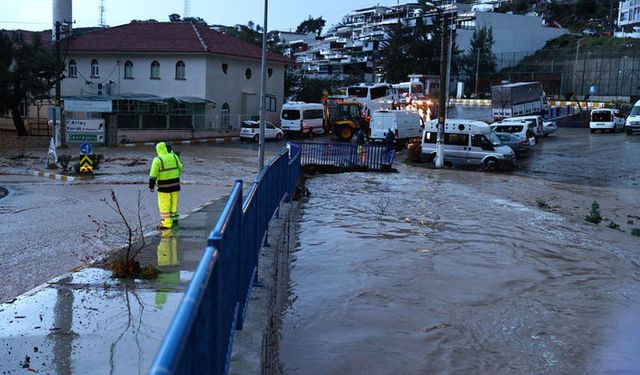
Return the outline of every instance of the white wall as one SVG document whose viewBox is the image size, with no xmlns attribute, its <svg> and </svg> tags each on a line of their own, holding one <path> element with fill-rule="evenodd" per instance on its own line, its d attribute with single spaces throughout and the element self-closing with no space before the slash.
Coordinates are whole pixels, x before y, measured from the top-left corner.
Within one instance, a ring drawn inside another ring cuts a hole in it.
<svg viewBox="0 0 640 375">
<path fill-rule="evenodd" d="M 493 37 L 495 42 L 492 51 L 495 54 L 525 52 L 532 52 L 544 47 L 547 41 L 561 36 L 567 33 L 567 29 L 551 28 L 542 26 L 542 19 L 538 17 L 487 12 L 476 12 L 476 31 L 484 27 L 491 27 L 493 32 Z M 474 30 L 468 30 L 460 29 L 456 31 L 456 40 L 458 48 L 468 53 Z"/>
<path fill-rule="evenodd" d="M 98 95 L 98 83 L 105 85 L 112 81 L 110 85 L 111 94 L 142 93 L 166 97 L 173 96 L 186 96 L 205 97 L 205 83 L 203 79 L 206 67 L 205 60 L 205 55 L 178 54 L 174 55 L 150 54 L 71 54 L 67 59 L 67 64 L 72 59 L 76 61 L 78 71 L 77 78 L 67 78 L 62 81 L 62 96 L 73 95 Z M 178 60 L 184 61 L 186 68 L 186 80 L 175 80 L 175 67 Z M 160 62 L 160 79 L 150 79 L 150 67 L 153 60 Z M 127 60 L 133 62 L 133 79 L 124 79 L 124 65 Z M 99 61 L 99 77 L 91 77 L 91 62 L 94 58 Z M 92 84 L 85 84 L 90 80 Z"/>
<path fill-rule="evenodd" d="M 240 121 L 259 114 L 260 72 L 261 65 L 259 60 L 208 54 L 70 54 L 66 61 L 73 59 L 77 62 L 78 78 L 67 78 L 62 81 L 62 96 L 89 96 L 98 94 L 98 83 L 103 83 L 103 95 L 109 95 L 106 86 L 110 80 L 110 95 L 133 93 L 138 94 L 150 94 L 164 97 L 177 96 L 189 96 L 213 100 L 217 104 L 215 109 L 208 108 L 206 112 L 207 123 L 210 127 L 213 120 L 216 124 L 220 121 L 223 103 L 228 103 L 230 108 L 230 125 L 235 128 L 239 127 Z M 284 86 L 285 64 L 269 62 L 268 67 L 273 70 L 272 76 L 267 78 L 266 94 L 276 96 L 276 111 L 267 113 L 266 119 L 279 124 L 279 113 L 284 100 Z M 180 59 L 186 64 L 186 80 L 175 80 L 175 65 Z M 160 62 L 160 79 L 150 79 L 150 67 L 153 60 Z M 124 79 L 124 67 L 126 61 L 133 61 L 133 79 Z M 95 58 L 99 63 L 99 78 L 91 77 L 91 62 Z M 227 75 L 222 70 L 222 63 L 228 64 Z M 251 69 L 251 78 L 247 79 L 245 75 L 246 69 Z"/>
<path fill-rule="evenodd" d="M 207 85 L 207 98 L 214 100 L 217 104 L 215 112 L 218 117 L 222 112 L 223 103 L 228 103 L 230 110 L 230 120 L 233 126 L 238 126 L 239 119 L 245 119 L 259 114 L 259 101 L 261 64 L 259 60 L 247 59 L 217 55 L 207 57 L 207 71 L 206 75 Z M 273 70 L 272 76 L 267 78 L 266 94 L 275 96 L 277 101 L 276 112 L 267 112 L 266 119 L 278 124 L 279 114 L 284 98 L 284 84 L 285 64 L 269 62 L 267 66 Z M 245 73 L 247 69 L 251 69 L 251 78 L 247 80 Z M 221 67 L 224 63 L 228 64 L 228 69 L 226 75 Z"/>
</svg>

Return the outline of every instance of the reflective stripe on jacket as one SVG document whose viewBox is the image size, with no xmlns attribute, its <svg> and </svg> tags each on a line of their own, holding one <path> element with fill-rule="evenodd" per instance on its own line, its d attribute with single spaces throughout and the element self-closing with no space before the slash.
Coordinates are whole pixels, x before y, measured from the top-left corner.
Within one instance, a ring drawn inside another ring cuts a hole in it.
<svg viewBox="0 0 640 375">
<path fill-rule="evenodd" d="M 156 145 L 156 150 L 158 155 L 153 161 L 150 172 L 149 188 L 153 188 L 156 184 L 159 192 L 171 192 L 180 191 L 180 182 L 179 178 L 182 170 L 182 164 L 179 157 L 172 152 L 169 152 L 165 143 L 161 142 Z"/>
</svg>

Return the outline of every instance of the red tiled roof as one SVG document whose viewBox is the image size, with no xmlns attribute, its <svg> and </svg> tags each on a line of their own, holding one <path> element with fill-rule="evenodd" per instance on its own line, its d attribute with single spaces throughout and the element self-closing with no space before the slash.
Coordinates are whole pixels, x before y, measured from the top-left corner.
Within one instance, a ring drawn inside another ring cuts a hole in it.
<svg viewBox="0 0 640 375">
<path fill-rule="evenodd" d="M 74 52 L 157 52 L 210 53 L 257 59 L 261 59 L 261 48 L 233 37 L 211 30 L 206 26 L 180 22 L 174 23 L 134 23 L 100 30 L 73 37 L 69 46 L 69 51 Z M 269 52 L 268 59 L 275 62 L 290 63 L 287 58 Z"/>
</svg>

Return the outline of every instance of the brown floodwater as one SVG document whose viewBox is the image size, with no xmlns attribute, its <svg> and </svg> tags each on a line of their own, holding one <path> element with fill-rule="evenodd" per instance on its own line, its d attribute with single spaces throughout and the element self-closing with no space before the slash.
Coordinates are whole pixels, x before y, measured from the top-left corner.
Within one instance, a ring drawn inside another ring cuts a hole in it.
<svg viewBox="0 0 640 375">
<path fill-rule="evenodd" d="M 289 303 L 283 317 L 279 358 L 285 374 L 547 374 L 640 373 L 640 303 L 640 257 L 637 237 L 610 230 L 605 235 L 593 233 L 602 229 L 506 198 L 500 191 L 501 176 L 470 171 L 463 181 L 450 171 L 436 171 L 401 167 L 401 174 L 346 174 L 315 177 L 307 181 L 311 195 L 300 213 L 299 240 L 292 264 Z"/>
</svg>

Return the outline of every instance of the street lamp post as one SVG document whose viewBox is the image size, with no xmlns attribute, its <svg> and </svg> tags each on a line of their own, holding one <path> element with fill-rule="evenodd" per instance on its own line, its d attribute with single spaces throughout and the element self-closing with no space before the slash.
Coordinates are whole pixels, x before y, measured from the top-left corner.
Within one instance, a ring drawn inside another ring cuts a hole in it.
<svg viewBox="0 0 640 375">
<path fill-rule="evenodd" d="M 264 5 L 264 19 L 263 30 L 262 45 L 261 68 L 260 102 L 260 118 L 259 141 L 259 152 L 258 173 L 260 173 L 264 167 L 265 141 L 265 98 L 267 67 L 267 37 L 268 5 L 268 0 L 265 0 Z"/>
<path fill-rule="evenodd" d="M 438 120 L 436 144 L 436 153 L 435 168 L 442 168 L 444 165 L 444 131 L 446 118 L 447 96 L 448 96 L 446 91 L 447 85 L 448 47 L 447 49 L 448 31 L 447 14 L 443 13 L 441 9 L 436 8 L 442 17 L 441 51 L 440 58 L 440 83 Z"/>
</svg>

